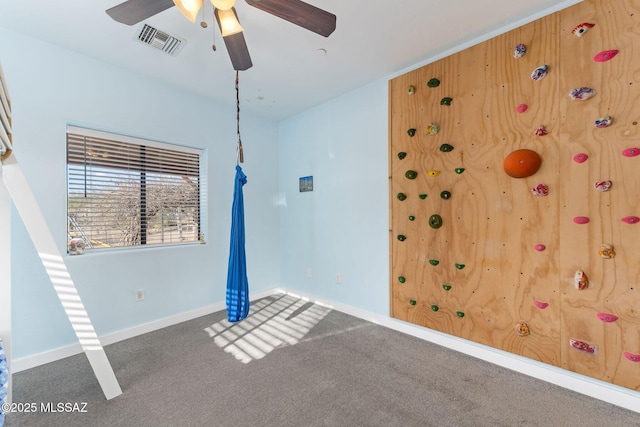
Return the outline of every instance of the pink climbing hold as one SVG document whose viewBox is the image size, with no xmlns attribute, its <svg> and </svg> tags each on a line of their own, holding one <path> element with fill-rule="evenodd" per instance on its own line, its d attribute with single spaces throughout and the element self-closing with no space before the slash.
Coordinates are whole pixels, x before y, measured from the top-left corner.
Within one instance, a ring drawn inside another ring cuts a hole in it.
<svg viewBox="0 0 640 427">
<path fill-rule="evenodd" d="M 535 306 L 540 309 L 544 309 L 547 308 L 549 304 L 548 303 L 535 300 L 534 303 Z"/>
<path fill-rule="evenodd" d="M 614 322 L 619 319 L 618 318 L 618 317 L 612 314 L 598 312 L 596 315 L 601 321 L 608 323 Z"/>
<path fill-rule="evenodd" d="M 624 357 L 633 362 L 640 362 L 640 354 L 634 354 L 624 351 L 626 352 L 623 352 Z"/>
<path fill-rule="evenodd" d="M 592 59 L 597 62 L 604 62 L 608 61 L 617 55 L 619 51 L 617 50 L 607 50 L 599 53 Z"/>
<path fill-rule="evenodd" d="M 546 126 L 539 126 L 534 133 L 537 136 L 544 136 L 548 134 L 548 132 L 545 127 Z"/>
<path fill-rule="evenodd" d="M 585 153 L 577 153 L 573 158 L 574 162 L 579 163 L 579 164 L 583 163 L 587 160 L 589 156 Z"/>
<path fill-rule="evenodd" d="M 539 252 L 544 251 L 546 248 L 546 246 L 542 244 L 536 244 L 535 246 L 534 244 L 534 249 Z"/>
<path fill-rule="evenodd" d="M 622 151 L 622 155 L 626 157 L 634 157 L 640 155 L 640 148 L 634 147 L 632 148 L 628 148 Z"/>
<path fill-rule="evenodd" d="M 593 355 L 597 355 L 598 351 L 598 346 L 593 344 L 588 343 L 588 342 L 571 338 L 569 342 L 570 342 L 571 347 L 575 348 L 576 349 Z"/>
<path fill-rule="evenodd" d="M 635 224 L 639 222 L 640 222 L 640 217 L 634 216 L 628 216 L 621 218 L 621 222 L 622 221 L 628 224 Z"/>
<path fill-rule="evenodd" d="M 516 111 L 521 114 L 525 112 L 528 108 L 529 107 L 525 104 L 520 104 L 516 107 Z"/>
<path fill-rule="evenodd" d="M 577 216 L 573 218 L 573 222 L 577 224 L 587 224 L 590 220 L 588 217 L 584 216 Z"/>
<path fill-rule="evenodd" d="M 548 194 L 548 186 L 545 184 L 538 184 L 537 186 L 531 189 L 533 195 L 536 196 L 547 196 Z"/>
<path fill-rule="evenodd" d="M 602 192 L 606 192 L 610 190 L 612 185 L 612 181 L 608 180 L 604 180 L 606 181 L 598 181 L 594 183 L 594 188 L 598 191 Z"/>
</svg>

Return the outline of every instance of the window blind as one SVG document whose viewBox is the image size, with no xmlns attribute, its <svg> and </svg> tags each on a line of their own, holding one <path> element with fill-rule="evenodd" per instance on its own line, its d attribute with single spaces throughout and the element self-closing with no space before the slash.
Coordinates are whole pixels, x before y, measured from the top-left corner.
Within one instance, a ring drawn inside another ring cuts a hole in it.
<svg viewBox="0 0 640 427">
<path fill-rule="evenodd" d="M 87 130 L 73 128 L 67 131 L 67 179 L 68 199 L 67 206 L 69 239 L 82 239 L 86 248 L 100 248 L 189 243 L 199 241 L 201 201 L 200 182 L 200 151 L 187 148 Z"/>
</svg>

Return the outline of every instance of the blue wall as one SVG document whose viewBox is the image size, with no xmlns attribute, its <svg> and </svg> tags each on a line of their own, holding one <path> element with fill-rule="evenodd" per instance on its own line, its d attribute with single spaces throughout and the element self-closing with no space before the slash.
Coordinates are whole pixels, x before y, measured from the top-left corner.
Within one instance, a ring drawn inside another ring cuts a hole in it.
<svg viewBox="0 0 640 427">
<path fill-rule="evenodd" d="M 220 107 L 208 100 L 78 54 L 0 28 L 0 57 L 12 100 L 15 153 L 62 253 L 66 253 L 66 169 L 65 134 L 67 123 L 139 137 L 207 149 L 208 211 L 204 218 L 206 245 L 115 251 L 65 257 L 68 267 L 98 334 L 106 334 L 224 301 L 225 296 L 231 208 L 236 157 L 235 108 Z M 242 124 L 243 143 L 247 159 L 243 166 L 249 180 L 245 188 L 248 271 L 252 293 L 280 286 L 277 123 L 244 114 Z M 16 209 L 12 213 L 12 356 L 17 359 L 76 343 L 76 338 Z M 145 301 L 135 303 L 135 290 L 145 289 Z"/>
</svg>

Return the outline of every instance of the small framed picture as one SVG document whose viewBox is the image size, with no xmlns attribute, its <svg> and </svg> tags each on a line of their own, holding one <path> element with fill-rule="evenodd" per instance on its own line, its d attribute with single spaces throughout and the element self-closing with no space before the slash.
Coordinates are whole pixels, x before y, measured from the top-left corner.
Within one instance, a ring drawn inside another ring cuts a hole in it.
<svg viewBox="0 0 640 427">
<path fill-rule="evenodd" d="M 305 177 L 300 177 L 299 180 L 299 192 L 308 192 L 313 191 L 313 176 L 307 176 Z"/>
</svg>

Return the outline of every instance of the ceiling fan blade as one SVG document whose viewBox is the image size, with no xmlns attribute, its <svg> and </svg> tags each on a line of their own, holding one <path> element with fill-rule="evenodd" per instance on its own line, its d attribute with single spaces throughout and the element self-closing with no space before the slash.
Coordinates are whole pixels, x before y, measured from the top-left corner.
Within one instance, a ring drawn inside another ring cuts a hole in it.
<svg viewBox="0 0 640 427">
<path fill-rule="evenodd" d="M 169 8 L 174 6 L 173 0 L 128 0 L 126 1 L 106 10 L 106 12 L 111 18 L 120 23 L 128 25 L 134 25 Z"/>
<path fill-rule="evenodd" d="M 300 0 L 245 0 L 248 4 L 261 10 L 281 18 L 327 38 L 336 28 L 336 17 L 335 15 Z"/>
<path fill-rule="evenodd" d="M 224 42 L 232 63 L 234 70 L 239 71 L 245 71 L 253 66 L 248 49 L 244 37 L 243 32 L 238 33 L 223 37 Z M 219 27 L 222 31 L 217 8 L 214 13 Z M 237 14 L 235 8 L 231 8 L 237 19 Z"/>
</svg>

